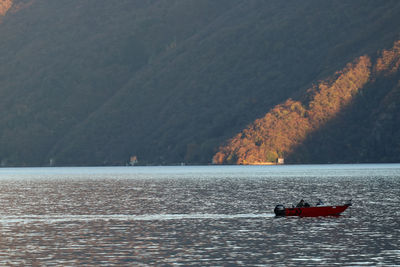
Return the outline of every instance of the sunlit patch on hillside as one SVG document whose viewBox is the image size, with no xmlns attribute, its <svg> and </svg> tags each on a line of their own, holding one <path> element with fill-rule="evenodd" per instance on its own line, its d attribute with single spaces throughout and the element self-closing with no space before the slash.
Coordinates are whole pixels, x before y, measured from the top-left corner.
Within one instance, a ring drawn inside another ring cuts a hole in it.
<svg viewBox="0 0 400 267">
<path fill-rule="evenodd" d="M 311 87 L 302 101 L 288 100 L 284 103 L 276 106 L 262 118 L 258 119 L 233 138 L 214 155 L 213 162 L 217 164 L 261 164 L 271 162 L 277 162 L 278 158 L 285 158 L 312 133 L 318 130 L 335 117 L 346 107 L 351 104 L 352 100 L 366 84 L 373 83 L 376 77 L 380 75 L 388 76 L 398 72 L 400 65 L 400 41 L 396 41 L 392 50 L 383 50 L 374 67 L 369 56 L 362 56 L 346 66 L 343 70 Z"/>
<path fill-rule="evenodd" d="M 390 75 L 395 73 L 399 70 L 400 66 L 400 40 L 396 42 L 395 41 L 394 47 L 390 50 L 384 50 L 380 58 L 378 58 L 374 71 L 378 74 Z"/>
<path fill-rule="evenodd" d="M 11 0 L 0 0 L 0 16 L 4 16 L 7 12 L 12 6 L 13 5 L 13 1 Z"/>
</svg>

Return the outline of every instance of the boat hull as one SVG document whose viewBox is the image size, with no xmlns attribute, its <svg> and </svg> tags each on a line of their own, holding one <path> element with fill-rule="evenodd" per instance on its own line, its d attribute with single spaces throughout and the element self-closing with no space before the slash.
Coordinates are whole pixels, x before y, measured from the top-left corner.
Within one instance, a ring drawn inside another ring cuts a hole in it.
<svg viewBox="0 0 400 267">
<path fill-rule="evenodd" d="M 279 214 L 275 213 L 279 216 L 290 216 L 309 217 L 330 216 L 337 216 L 339 215 L 347 209 L 350 205 L 344 205 L 340 206 L 321 206 L 311 207 L 289 208 L 285 208 L 283 213 Z"/>
</svg>

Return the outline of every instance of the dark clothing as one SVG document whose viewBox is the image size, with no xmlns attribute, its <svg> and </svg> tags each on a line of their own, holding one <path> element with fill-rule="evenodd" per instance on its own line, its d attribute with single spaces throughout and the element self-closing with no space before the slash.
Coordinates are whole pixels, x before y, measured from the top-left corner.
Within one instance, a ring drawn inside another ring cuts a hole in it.
<svg viewBox="0 0 400 267">
<path fill-rule="evenodd" d="M 296 207 L 310 207 L 310 204 L 306 202 L 302 199 L 297 205 Z"/>
<path fill-rule="evenodd" d="M 297 207 L 304 207 L 305 203 L 303 199 L 297 204 L 296 208 Z"/>
</svg>

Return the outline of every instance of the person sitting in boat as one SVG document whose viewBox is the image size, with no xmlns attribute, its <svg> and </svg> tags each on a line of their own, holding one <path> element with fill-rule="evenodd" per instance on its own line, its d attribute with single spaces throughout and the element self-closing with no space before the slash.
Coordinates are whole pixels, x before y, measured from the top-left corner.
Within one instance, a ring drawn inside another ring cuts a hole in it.
<svg viewBox="0 0 400 267">
<path fill-rule="evenodd" d="M 301 200 L 297 205 L 296 207 L 304 207 L 305 203 L 303 199 L 301 199 Z"/>
<path fill-rule="evenodd" d="M 316 206 L 319 206 L 324 205 L 323 201 L 320 199 L 318 199 L 318 203 L 317 201 Z"/>
<path fill-rule="evenodd" d="M 296 207 L 310 207 L 310 204 L 306 202 L 302 199 L 301 200 L 297 205 Z"/>
</svg>

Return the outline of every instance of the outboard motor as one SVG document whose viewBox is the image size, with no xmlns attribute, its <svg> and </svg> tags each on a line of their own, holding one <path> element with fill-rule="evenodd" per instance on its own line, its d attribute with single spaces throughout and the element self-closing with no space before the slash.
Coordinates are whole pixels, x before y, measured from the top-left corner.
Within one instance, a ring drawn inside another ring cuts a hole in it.
<svg viewBox="0 0 400 267">
<path fill-rule="evenodd" d="M 276 206 L 274 210 L 275 215 L 278 216 L 285 216 L 285 209 L 284 205 L 280 204 L 276 205 Z"/>
</svg>

